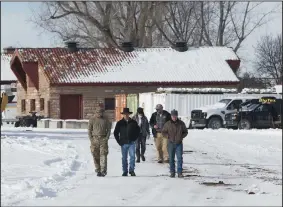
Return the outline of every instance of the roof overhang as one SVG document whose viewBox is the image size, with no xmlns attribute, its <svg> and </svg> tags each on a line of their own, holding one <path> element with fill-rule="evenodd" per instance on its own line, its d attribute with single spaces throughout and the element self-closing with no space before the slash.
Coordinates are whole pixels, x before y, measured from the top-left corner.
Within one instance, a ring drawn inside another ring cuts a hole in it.
<svg viewBox="0 0 283 207">
<path fill-rule="evenodd" d="M 25 80 L 24 82 L 24 79 L 21 74 L 20 74 L 18 70 L 14 65 L 16 61 L 20 61 L 19 62 L 21 65 L 22 70 L 25 72 L 23 69 L 23 65 L 22 60 L 17 50 L 14 53 L 14 54 L 10 62 L 10 65 L 11 69 L 17 78 L 19 82 L 20 82 L 22 86 L 26 91 L 27 87 L 27 84 Z"/>
<path fill-rule="evenodd" d="M 82 86 L 80 87 L 85 86 L 155 86 L 159 87 L 166 86 L 210 86 L 234 86 L 240 83 L 240 81 L 233 81 L 213 82 L 207 82 L 203 81 L 205 82 L 116 82 L 102 83 L 104 82 L 98 83 L 54 83 L 52 84 L 51 82 L 51 86 Z"/>
<path fill-rule="evenodd" d="M 17 78 L 25 89 L 27 87 L 27 83 L 24 83 L 23 79 L 20 75 L 15 67 L 12 67 L 16 60 L 18 59 L 21 65 L 21 67 L 25 74 L 29 77 L 31 81 L 34 85 L 37 90 L 39 89 L 38 80 L 38 62 L 23 62 L 23 61 L 17 49 L 16 51 L 15 51 L 10 63 L 11 67 L 12 70 Z"/>
</svg>

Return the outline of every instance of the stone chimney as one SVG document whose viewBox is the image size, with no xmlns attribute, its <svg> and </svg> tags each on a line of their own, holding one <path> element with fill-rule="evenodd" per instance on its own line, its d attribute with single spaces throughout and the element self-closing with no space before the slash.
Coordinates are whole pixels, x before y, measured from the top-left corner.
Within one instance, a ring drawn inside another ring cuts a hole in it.
<svg viewBox="0 0 283 207">
<path fill-rule="evenodd" d="M 174 49 L 180 52 L 184 52 L 188 50 L 188 47 L 186 42 L 178 41 L 180 42 L 176 42 L 175 44 L 175 48 Z"/>
<path fill-rule="evenodd" d="M 78 46 L 78 43 L 74 41 L 68 41 L 70 42 L 66 42 L 66 45 L 70 52 L 77 52 L 79 50 L 77 46 Z"/>
<path fill-rule="evenodd" d="M 133 43 L 131 42 L 123 42 L 121 45 L 121 46 L 124 52 L 125 51 L 126 52 L 130 52 L 134 51 Z"/>
</svg>

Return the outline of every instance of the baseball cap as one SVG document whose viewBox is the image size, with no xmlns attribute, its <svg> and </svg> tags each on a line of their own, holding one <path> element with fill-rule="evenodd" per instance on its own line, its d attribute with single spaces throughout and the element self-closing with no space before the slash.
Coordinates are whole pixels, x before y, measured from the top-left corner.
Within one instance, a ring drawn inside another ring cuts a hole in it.
<svg viewBox="0 0 283 207">
<path fill-rule="evenodd" d="M 174 109 L 171 111 L 171 115 L 174 116 L 178 116 L 178 111 Z"/>
</svg>

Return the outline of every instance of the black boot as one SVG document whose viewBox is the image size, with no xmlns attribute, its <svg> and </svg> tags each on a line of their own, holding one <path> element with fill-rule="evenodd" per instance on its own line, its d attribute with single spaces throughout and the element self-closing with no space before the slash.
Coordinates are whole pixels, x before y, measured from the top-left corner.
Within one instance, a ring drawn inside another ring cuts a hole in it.
<svg viewBox="0 0 283 207">
<path fill-rule="evenodd" d="M 125 172 L 121 175 L 124 176 L 128 176 L 128 174 L 129 173 Z"/>
<path fill-rule="evenodd" d="M 136 176 L 135 172 L 133 171 L 128 173 L 132 176 Z"/>
<path fill-rule="evenodd" d="M 142 161 L 145 161 L 145 157 L 146 156 L 142 155 L 141 156 Z"/>
<path fill-rule="evenodd" d="M 178 173 L 178 178 L 183 178 L 184 177 L 182 173 Z"/>
<path fill-rule="evenodd" d="M 158 163 L 163 163 L 163 161 L 162 160 L 158 160 Z"/>
<path fill-rule="evenodd" d="M 170 173 L 170 177 L 173 178 L 175 177 L 175 173 Z"/>
<path fill-rule="evenodd" d="M 101 177 L 102 175 L 101 171 L 100 173 L 99 171 L 97 174 L 98 177 Z"/>
<path fill-rule="evenodd" d="M 140 155 L 139 151 L 136 151 L 136 162 L 139 163 L 140 163 Z"/>
<path fill-rule="evenodd" d="M 105 177 L 107 174 L 107 172 L 102 172 L 101 175 L 103 177 Z"/>
</svg>

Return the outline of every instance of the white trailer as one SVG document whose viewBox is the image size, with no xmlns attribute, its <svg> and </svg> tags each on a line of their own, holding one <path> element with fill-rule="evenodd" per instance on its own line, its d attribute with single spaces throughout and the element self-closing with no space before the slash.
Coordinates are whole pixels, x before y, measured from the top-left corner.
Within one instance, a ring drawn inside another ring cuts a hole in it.
<svg viewBox="0 0 283 207">
<path fill-rule="evenodd" d="M 151 114 L 155 112 L 155 106 L 158 104 L 162 104 L 165 110 L 167 110 L 170 114 L 170 111 L 174 109 L 178 110 L 180 118 L 185 122 L 187 126 L 189 126 L 190 118 L 191 111 L 195 108 L 202 106 L 211 104 L 215 103 L 224 97 L 225 97 L 225 94 L 185 94 L 163 93 L 140 93 L 139 96 L 139 106 L 143 108 L 144 108 L 145 115 L 149 118 L 151 117 Z"/>
<path fill-rule="evenodd" d="M 165 110 L 169 112 L 174 109 L 178 110 L 180 118 L 185 122 L 187 127 L 189 127 L 191 115 L 191 110 L 197 109 L 201 107 L 205 107 L 209 109 L 209 106 L 213 105 L 222 99 L 226 98 L 237 97 L 253 97 L 255 98 L 263 96 L 279 96 L 275 94 L 243 94 L 239 93 L 239 94 L 234 93 L 234 94 L 229 93 L 217 94 L 187 94 L 165 93 L 139 93 L 139 106 L 143 108 L 146 116 L 150 119 L 152 113 L 155 112 L 155 106 L 158 104 L 162 104 Z"/>
</svg>

